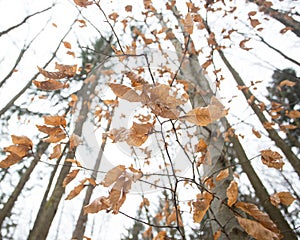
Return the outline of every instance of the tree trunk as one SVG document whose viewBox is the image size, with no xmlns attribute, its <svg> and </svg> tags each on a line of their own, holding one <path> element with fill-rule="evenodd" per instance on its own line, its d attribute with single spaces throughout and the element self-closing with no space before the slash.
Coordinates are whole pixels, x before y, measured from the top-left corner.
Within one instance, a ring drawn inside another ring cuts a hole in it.
<svg viewBox="0 0 300 240">
<path fill-rule="evenodd" d="M 284 239 L 297 239 L 297 236 L 283 216 L 280 210 L 271 204 L 268 192 L 259 178 L 252 166 L 238 138 L 234 136 L 235 137 L 230 137 L 230 140 L 233 144 L 234 150 L 235 148 L 236 155 L 241 166 L 244 173 L 246 173 L 255 191 L 255 194 L 263 207 L 272 220 L 277 226 L 280 231 L 284 237 Z M 228 127 L 230 128 L 228 121 L 227 123 Z"/>
<path fill-rule="evenodd" d="M 277 130 L 265 128 L 269 135 L 269 136 L 282 151 L 285 154 L 286 158 L 291 164 L 298 175 L 299 177 L 300 175 L 300 162 L 299 158 L 295 155 L 291 149 L 287 144 L 279 135 L 276 131 Z M 250 99 L 254 97 L 254 96 L 249 89 L 242 91 L 246 99 L 250 101 L 250 105 L 254 112 L 255 113 L 262 124 L 263 125 L 268 122 L 268 121 L 261 109 L 256 105 L 256 99 Z M 220 56 L 232 75 L 239 86 L 246 86 L 242 79 L 233 67 L 229 62 L 225 56 L 222 50 L 218 50 Z"/>
<path fill-rule="evenodd" d="M 247 0 L 256 4 L 259 8 L 259 10 L 275 19 L 287 27 L 290 27 L 292 32 L 297 36 L 300 37 L 300 23 L 294 19 L 286 13 L 281 12 L 265 5 L 265 1 L 261 0 Z"/>
</svg>

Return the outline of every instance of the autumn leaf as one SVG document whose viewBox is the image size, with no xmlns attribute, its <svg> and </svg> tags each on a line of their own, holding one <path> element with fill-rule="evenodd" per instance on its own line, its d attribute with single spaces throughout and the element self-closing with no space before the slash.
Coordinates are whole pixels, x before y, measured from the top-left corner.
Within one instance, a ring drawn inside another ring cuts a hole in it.
<svg viewBox="0 0 300 240">
<path fill-rule="evenodd" d="M 81 140 L 79 136 L 73 133 L 70 137 L 69 142 L 70 150 L 72 150 L 78 146 L 81 142 Z"/>
<path fill-rule="evenodd" d="M 266 228 L 261 224 L 259 222 L 236 216 L 238 217 L 236 217 L 240 225 L 248 234 L 252 236 L 256 239 L 263 240 L 271 240 L 269 239 L 276 240 L 280 240 L 281 238 L 280 234 L 272 232 L 272 231 Z"/>
<path fill-rule="evenodd" d="M 7 168 L 17 163 L 22 160 L 22 157 L 20 157 L 17 155 L 13 153 L 10 153 L 4 160 L 0 161 L 0 168 Z"/>
<path fill-rule="evenodd" d="M 52 79 L 48 79 L 50 80 L 42 81 L 38 81 L 34 80 L 32 81 L 33 83 L 38 89 L 46 91 L 52 91 L 61 89 L 69 87 L 69 85 L 65 83 L 57 81 L 58 80 Z"/>
<path fill-rule="evenodd" d="M 279 33 L 284 34 L 288 31 L 290 31 L 294 29 L 291 27 L 285 27 L 279 31 L 281 32 Z"/>
<path fill-rule="evenodd" d="M 86 8 L 88 6 L 93 4 L 93 1 L 83 0 L 74 0 L 74 3 L 77 5 L 81 7 L 85 7 Z"/>
<path fill-rule="evenodd" d="M 259 20 L 258 19 L 254 19 L 250 18 L 250 23 L 253 28 L 254 28 L 259 25 L 261 24 Z"/>
<path fill-rule="evenodd" d="M 236 181 L 232 180 L 229 186 L 226 191 L 226 194 L 228 199 L 227 203 L 230 208 L 233 204 L 235 204 L 236 203 L 238 195 L 238 185 Z"/>
<path fill-rule="evenodd" d="M 125 166 L 123 165 L 118 165 L 107 172 L 105 176 L 103 181 L 101 183 L 104 187 L 108 187 L 114 183 L 122 174 L 125 170 Z"/>
<path fill-rule="evenodd" d="M 132 5 L 128 5 L 126 6 L 125 7 L 125 11 L 127 12 L 131 12 L 132 10 Z"/>
<path fill-rule="evenodd" d="M 74 169 L 76 170 L 72 170 L 69 174 L 68 172 L 67 176 L 64 178 L 62 186 L 65 187 L 66 187 L 66 185 L 72 181 L 77 175 L 79 171 L 79 169 Z"/>
<path fill-rule="evenodd" d="M 59 72 L 50 72 L 43 69 L 39 67 L 38 68 L 39 72 L 44 76 L 47 78 L 54 80 L 65 78 L 67 75 L 63 72 L 57 71 Z"/>
<path fill-rule="evenodd" d="M 188 34 L 192 34 L 193 33 L 193 29 L 194 25 L 193 19 L 190 13 L 187 13 L 186 17 L 185 15 L 184 24 L 184 29 Z"/>
<path fill-rule="evenodd" d="M 28 147 L 30 149 L 32 149 L 33 144 L 31 140 L 27 137 L 25 136 L 21 136 L 11 135 L 12 141 L 14 144 L 18 145 L 22 145 Z"/>
<path fill-rule="evenodd" d="M 55 126 L 61 126 L 66 127 L 66 120 L 64 116 L 43 116 L 44 120 L 44 123 L 48 125 Z"/>
<path fill-rule="evenodd" d="M 99 197 L 94 200 L 89 204 L 85 206 L 84 207 L 84 214 L 92 213 L 96 213 L 102 210 L 108 209 L 110 207 L 110 203 L 108 198 L 106 197 Z"/>
<path fill-rule="evenodd" d="M 254 129 L 252 129 L 252 133 L 258 138 L 261 138 L 261 133 L 258 131 Z"/>
<path fill-rule="evenodd" d="M 220 181 L 228 177 L 229 175 L 229 169 L 227 168 L 223 170 L 219 172 L 219 173 L 216 177 L 216 181 Z"/>
<path fill-rule="evenodd" d="M 300 111 L 294 110 L 290 110 L 292 111 L 287 112 L 285 115 L 290 118 L 300 118 Z"/>
<path fill-rule="evenodd" d="M 130 102 L 139 102 L 141 99 L 139 95 L 131 88 L 121 84 L 109 84 L 109 86 L 112 90 L 116 96 L 122 99 L 126 100 Z"/>
<path fill-rule="evenodd" d="M 64 47 L 70 49 L 72 48 L 71 44 L 69 42 L 65 41 L 63 41 Z"/>
<path fill-rule="evenodd" d="M 49 157 L 50 160 L 56 158 L 58 159 L 61 155 L 62 154 L 61 149 L 61 144 L 58 144 L 53 147 L 53 151 Z"/>
<path fill-rule="evenodd" d="M 26 146 L 22 145 L 10 145 L 12 146 L 4 147 L 3 150 L 4 152 L 8 152 L 18 156 L 18 157 L 22 158 L 28 155 L 28 150 L 30 149 Z"/>
<path fill-rule="evenodd" d="M 282 160 L 283 157 L 277 152 L 276 151 L 268 150 L 262 150 L 261 153 L 261 157 L 262 163 L 269 167 L 272 167 L 278 169 L 282 169 L 283 165 L 285 164 Z"/>
<path fill-rule="evenodd" d="M 213 199 L 213 195 L 210 193 L 206 191 L 204 191 L 204 192 L 197 195 L 197 201 L 192 203 L 193 207 L 193 219 L 195 223 L 200 223 L 210 206 L 210 204 Z"/>
<path fill-rule="evenodd" d="M 171 214 L 168 216 L 166 221 L 167 225 L 169 225 L 173 222 L 177 223 L 175 222 L 177 222 L 177 217 L 178 219 L 178 225 L 182 227 L 183 225 L 181 217 L 179 210 L 178 208 L 176 212 L 176 209 L 174 208 Z M 176 213 L 177 211 L 177 215 Z"/>
<path fill-rule="evenodd" d="M 247 38 L 249 39 L 245 39 L 241 41 L 239 45 L 241 49 L 248 51 L 252 49 L 253 48 L 249 48 L 245 46 L 246 42 L 247 42 L 251 39 Z"/>
<path fill-rule="evenodd" d="M 270 196 L 270 201 L 274 206 L 278 207 L 278 206 L 280 203 L 285 205 L 288 206 L 292 204 L 296 198 L 295 198 L 290 194 L 292 193 L 286 192 L 279 192 Z"/>
<path fill-rule="evenodd" d="M 79 193 L 80 195 L 80 192 L 84 189 L 85 185 L 81 183 L 75 187 L 68 195 L 65 200 L 70 200 L 77 196 Z"/>
<path fill-rule="evenodd" d="M 213 240 L 218 240 L 221 236 L 221 232 L 222 234 L 221 230 L 219 230 L 215 232 L 213 236 Z"/>
<path fill-rule="evenodd" d="M 270 218 L 268 215 L 260 210 L 259 209 L 255 204 L 242 202 L 237 202 L 236 204 L 235 202 L 235 207 L 239 208 L 240 209 L 244 212 L 253 217 L 258 221 L 266 228 L 272 231 L 272 232 L 279 233 L 279 231 L 276 225 Z"/>
<path fill-rule="evenodd" d="M 285 86 L 292 87 L 296 85 L 296 82 L 295 82 L 288 80 L 284 80 L 280 82 L 279 86 L 281 87 Z"/>
<path fill-rule="evenodd" d="M 224 108 L 224 106 L 214 97 L 212 97 L 211 102 L 207 107 L 200 107 L 190 110 L 187 114 L 182 117 L 180 117 L 180 119 L 188 121 L 199 126 L 206 126 L 225 116 L 227 112 Z"/>
<path fill-rule="evenodd" d="M 195 147 L 195 152 L 206 152 L 207 150 L 207 145 L 204 139 L 202 137 L 198 142 L 196 146 Z"/>
<path fill-rule="evenodd" d="M 77 160 L 75 159 L 71 159 L 69 158 L 64 161 L 73 163 L 78 167 L 82 167 L 81 163 Z"/>
<path fill-rule="evenodd" d="M 66 134 L 63 129 L 62 129 L 59 127 L 50 127 L 43 125 L 37 125 L 35 126 L 39 129 L 38 130 L 49 135 L 47 138 L 43 139 L 44 142 L 53 143 L 59 142 L 60 141 L 66 138 Z"/>
</svg>

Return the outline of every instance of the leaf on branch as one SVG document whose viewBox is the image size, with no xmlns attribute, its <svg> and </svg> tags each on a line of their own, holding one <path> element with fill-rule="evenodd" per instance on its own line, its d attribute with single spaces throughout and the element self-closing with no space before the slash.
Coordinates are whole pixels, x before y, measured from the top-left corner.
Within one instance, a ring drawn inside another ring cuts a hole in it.
<svg viewBox="0 0 300 240">
<path fill-rule="evenodd" d="M 204 191 L 204 192 L 197 195 L 197 201 L 192 203 L 193 207 L 193 219 L 195 223 L 200 223 L 205 215 L 210 206 L 210 204 L 213 199 L 213 195 L 210 193 L 206 191 Z"/>
<path fill-rule="evenodd" d="M 126 5 L 125 7 L 125 11 L 128 12 L 132 12 L 132 5 Z"/>
<path fill-rule="evenodd" d="M 31 140 L 27 137 L 25 136 L 21 136 L 11 135 L 12 141 L 14 144 L 18 145 L 22 145 L 28 147 L 30 149 L 32 149 L 33 144 Z"/>
<path fill-rule="evenodd" d="M 39 129 L 38 130 L 49 135 L 47 138 L 43 139 L 44 142 L 53 143 L 59 142 L 60 141 L 66 138 L 66 134 L 63 129 L 62 129 L 59 127 L 50 127 L 43 125 L 37 125 L 35 126 Z"/>
<path fill-rule="evenodd" d="M 230 208 L 233 204 L 237 203 L 236 202 L 238 197 L 238 185 L 236 181 L 232 180 L 229 186 L 226 191 L 226 196 L 227 194 L 228 199 L 227 203 Z"/>
<path fill-rule="evenodd" d="M 114 183 L 125 171 L 125 169 L 126 169 L 124 165 L 119 165 L 115 167 L 107 172 L 105 176 L 103 181 L 101 183 L 104 187 L 108 187 Z"/>
<path fill-rule="evenodd" d="M 272 167 L 278 169 L 282 169 L 283 165 L 285 164 L 282 160 L 283 157 L 277 152 L 276 151 L 268 150 L 262 150 L 261 153 L 261 157 L 262 163 L 269 167 Z"/>
<path fill-rule="evenodd" d="M 190 110 L 187 114 L 182 117 L 180 117 L 180 119 L 188 121 L 199 126 L 206 126 L 210 124 L 227 115 L 227 111 L 225 110 L 223 105 L 214 97 L 212 97 L 211 102 L 208 106 L 204 107 L 200 107 Z"/>
<path fill-rule="evenodd" d="M 300 111 L 294 110 L 292 110 L 284 114 L 288 117 L 291 118 L 300 118 Z"/>
<path fill-rule="evenodd" d="M 279 192 L 270 196 L 270 201 L 274 206 L 278 207 L 278 206 L 280 203 L 285 205 L 288 206 L 292 204 L 296 198 L 295 198 L 290 194 L 292 193 L 286 192 Z"/>
<path fill-rule="evenodd" d="M 74 169 L 76 170 L 72 170 L 69 174 L 68 172 L 67 176 L 64 178 L 62 186 L 65 187 L 66 187 L 66 185 L 72 181 L 77 175 L 79 171 L 79 169 Z"/>
<path fill-rule="evenodd" d="M 109 86 L 112 90 L 116 96 L 122 99 L 126 100 L 130 102 L 139 102 L 141 101 L 141 97 L 131 88 L 121 84 L 109 84 Z"/>
<path fill-rule="evenodd" d="M 27 146 L 21 145 L 10 145 L 12 146 L 4 147 L 3 150 L 4 152 L 8 152 L 18 156 L 18 157 L 22 158 L 28 155 L 28 150 L 29 150 Z"/>
<path fill-rule="evenodd" d="M 252 133 L 258 138 L 261 138 L 261 133 L 258 131 L 254 129 L 252 129 Z"/>
<path fill-rule="evenodd" d="M 257 206 L 253 204 L 249 203 L 241 202 L 237 202 L 235 205 L 235 206 L 254 218 L 258 221 L 266 228 L 272 231 L 272 232 L 279 233 L 279 231 L 276 225 L 270 218 L 267 214 L 259 210 Z"/>
<path fill-rule="evenodd" d="M 74 0 L 74 3 L 77 5 L 81 7 L 85 7 L 86 8 L 88 6 L 93 4 L 93 1 L 83 0 Z"/>
<path fill-rule="evenodd" d="M 13 153 L 11 153 L 11 154 L 7 156 L 4 160 L 0 161 L 0 168 L 6 168 L 10 167 L 10 166 L 15 164 L 22 160 L 22 158 L 17 155 Z"/>
<path fill-rule="evenodd" d="M 229 175 L 229 169 L 227 168 L 223 170 L 219 172 L 219 173 L 216 177 L 216 181 L 220 181 L 228 177 Z"/>
<path fill-rule="evenodd" d="M 219 230 L 215 232 L 213 236 L 213 240 L 218 240 L 221 236 L 221 232 L 222 234 L 221 230 Z"/>
<path fill-rule="evenodd" d="M 268 229 L 258 222 L 237 216 L 238 217 L 236 217 L 240 225 L 248 234 L 252 236 L 256 239 L 263 240 L 271 240 L 269 239 L 275 240 L 279 240 L 281 239 L 281 235 L 277 233 L 275 233 Z"/>
<path fill-rule="evenodd" d="M 84 214 L 92 213 L 96 213 L 102 210 L 108 209 L 110 206 L 110 202 L 108 198 L 103 196 L 98 198 L 97 198 L 91 202 L 91 203 L 86 206 L 84 206 Z"/>
<path fill-rule="evenodd" d="M 72 48 L 71 44 L 69 42 L 65 41 L 63 41 L 64 47 L 70 49 Z"/>
<path fill-rule="evenodd" d="M 82 142 L 79 136 L 73 133 L 70 137 L 69 142 L 69 146 L 71 151 L 75 148 Z"/>
<path fill-rule="evenodd" d="M 247 39 L 245 39 L 241 41 L 239 45 L 241 49 L 248 51 L 252 49 L 253 48 L 249 48 L 245 46 L 246 42 L 247 42 L 251 39 L 249 38 Z"/>
<path fill-rule="evenodd" d="M 184 29 L 188 34 L 192 34 L 193 33 L 193 29 L 194 25 L 193 19 L 190 13 L 187 13 L 186 17 L 185 15 L 184 24 Z"/>
<path fill-rule="evenodd" d="M 291 27 L 285 27 L 279 31 L 281 32 L 279 33 L 284 34 L 288 31 L 290 31 L 294 29 Z"/>
<path fill-rule="evenodd" d="M 64 116 L 43 116 L 44 120 L 44 123 L 48 125 L 55 126 L 61 126 L 66 127 L 66 120 Z"/>
<path fill-rule="evenodd" d="M 77 196 L 79 193 L 80 195 L 80 192 L 84 189 L 85 185 L 82 183 L 81 183 L 75 187 L 68 195 L 65 200 L 70 200 Z"/>
<path fill-rule="evenodd" d="M 71 159 L 69 158 L 64 161 L 73 163 L 78 167 L 82 167 L 81 163 L 77 160 L 75 159 Z"/>
<path fill-rule="evenodd" d="M 60 82 L 54 79 L 48 79 L 50 80 L 42 81 L 38 81 L 34 80 L 32 81 L 33 83 L 38 89 L 46 91 L 52 91 L 61 89 L 66 88 L 67 88 L 70 86 L 66 83 Z"/>
<path fill-rule="evenodd" d="M 61 144 L 58 144 L 53 147 L 53 151 L 49 157 L 50 160 L 55 158 L 58 159 L 61 155 L 62 154 L 61 149 Z"/>
<path fill-rule="evenodd" d="M 198 143 L 195 147 L 195 152 L 200 152 L 204 153 L 207 152 L 207 145 L 204 139 L 202 138 L 201 138 Z"/>
<path fill-rule="evenodd" d="M 38 68 L 39 72 L 44 76 L 47 78 L 54 80 L 59 79 L 65 78 L 67 75 L 63 72 L 50 72 L 43 69 L 39 67 Z"/>
<path fill-rule="evenodd" d="M 176 212 L 176 209 L 174 208 L 172 212 L 167 218 L 166 224 L 169 225 L 173 222 L 177 223 L 175 222 L 177 222 L 177 217 L 178 219 L 178 225 L 182 227 L 183 225 L 183 224 L 179 210 L 178 208 Z M 177 215 L 176 213 L 177 211 Z"/>
<path fill-rule="evenodd" d="M 259 25 L 261 24 L 259 20 L 258 19 L 254 19 L 250 18 L 250 23 L 253 28 L 254 28 Z"/>
<path fill-rule="evenodd" d="M 296 85 L 296 82 L 295 82 L 288 80 L 284 80 L 280 82 L 279 86 L 281 87 L 285 86 L 292 87 Z"/>
</svg>

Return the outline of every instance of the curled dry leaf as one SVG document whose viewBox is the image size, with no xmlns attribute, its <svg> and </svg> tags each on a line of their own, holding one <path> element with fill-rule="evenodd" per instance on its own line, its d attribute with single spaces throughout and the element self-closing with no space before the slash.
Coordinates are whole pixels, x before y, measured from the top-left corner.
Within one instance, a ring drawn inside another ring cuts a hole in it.
<svg viewBox="0 0 300 240">
<path fill-rule="evenodd" d="M 53 147 L 53 151 L 49 157 L 50 160 L 56 158 L 58 159 L 61 155 L 62 153 L 61 148 L 61 144 L 58 144 Z"/>
<path fill-rule="evenodd" d="M 91 213 L 96 213 L 102 210 L 108 209 L 110 207 L 110 203 L 108 198 L 103 196 L 98 198 L 97 198 L 90 203 L 89 205 L 85 206 L 84 207 L 84 214 Z"/>
<path fill-rule="evenodd" d="M 53 126 L 61 126 L 66 127 L 66 120 L 64 116 L 43 116 L 45 124 Z"/>
<path fill-rule="evenodd" d="M 107 172 L 104 178 L 104 179 L 101 184 L 106 187 L 108 187 L 114 183 L 125 171 L 125 166 L 123 165 L 119 165 L 115 167 Z"/>
<path fill-rule="evenodd" d="M 64 161 L 69 162 L 76 164 L 76 166 L 81 167 L 82 167 L 81 163 L 77 160 L 75 159 L 71 159 L 69 158 Z"/>
<path fill-rule="evenodd" d="M 288 80 L 284 80 L 280 82 L 279 86 L 281 87 L 285 86 L 292 87 L 296 85 L 296 82 L 295 82 Z"/>
<path fill-rule="evenodd" d="M 69 174 L 68 172 L 67 176 L 64 178 L 62 186 L 65 187 L 66 187 L 66 185 L 72 181 L 77 175 L 79 171 L 79 169 L 74 169 L 76 170 L 72 170 Z"/>
<path fill-rule="evenodd" d="M 285 115 L 290 118 L 300 118 L 300 111 L 294 110 L 290 110 L 292 111 L 287 112 Z"/>
<path fill-rule="evenodd" d="M 81 142 L 81 140 L 79 136 L 73 133 L 70 137 L 69 142 L 70 149 L 71 151 L 78 146 Z"/>
<path fill-rule="evenodd" d="M 220 181 L 228 177 L 229 175 L 229 169 L 227 168 L 223 170 L 219 172 L 219 173 L 216 177 L 216 181 Z"/>
<path fill-rule="evenodd" d="M 10 145 L 12 146 L 4 147 L 3 150 L 4 152 L 8 152 L 18 156 L 18 157 L 22 158 L 28 155 L 28 150 L 29 150 L 27 146 L 21 145 Z"/>
<path fill-rule="evenodd" d="M 67 75 L 63 72 L 50 72 L 43 69 L 39 67 L 38 68 L 39 72 L 44 76 L 47 78 L 54 80 L 61 79 L 67 77 Z"/>
<path fill-rule="evenodd" d="M 229 186 L 226 191 L 226 196 L 227 194 L 228 199 L 227 203 L 230 208 L 233 204 L 235 204 L 236 203 L 238 195 L 238 185 L 236 181 L 232 180 Z"/>
<path fill-rule="evenodd" d="M 180 119 L 188 121 L 199 126 L 206 126 L 227 115 L 227 111 L 225 110 L 223 105 L 214 97 L 212 97 L 211 102 L 208 106 L 204 107 L 200 107 L 190 110 L 187 114 L 180 118 Z"/>
<path fill-rule="evenodd" d="M 210 204 L 213 199 L 213 195 L 210 193 L 206 191 L 204 191 L 204 192 L 197 195 L 197 199 L 196 201 L 192 203 L 193 207 L 193 219 L 195 223 L 200 223 L 205 215 L 210 206 Z"/>
<path fill-rule="evenodd" d="M 21 136 L 11 135 L 12 141 L 14 144 L 19 145 L 27 146 L 30 149 L 32 149 L 33 144 L 31 140 L 27 137 L 25 136 Z"/>
<path fill-rule="evenodd" d="M 273 205 L 277 207 L 280 203 L 285 205 L 288 206 L 292 204 L 296 198 L 295 198 L 290 194 L 292 193 L 286 192 L 279 192 L 270 196 L 270 200 Z"/>
<path fill-rule="evenodd" d="M 200 152 L 205 153 L 207 150 L 207 145 L 204 139 L 202 138 L 201 138 L 195 147 L 195 152 Z"/>
<path fill-rule="evenodd" d="M 77 5 L 81 7 L 85 7 L 86 8 L 88 6 L 93 4 L 93 1 L 83 0 L 74 0 L 74 3 Z"/>
<path fill-rule="evenodd" d="M 81 183 L 75 187 L 68 195 L 65 200 L 70 200 L 77 196 L 79 193 L 80 195 L 80 192 L 84 189 L 85 185 L 82 183 Z"/>
<path fill-rule="evenodd" d="M 284 162 L 282 160 L 283 157 L 277 152 L 276 151 L 268 150 L 262 150 L 261 153 L 261 157 L 262 163 L 268 166 L 268 167 L 272 167 L 278 169 L 282 169 Z"/>
<path fill-rule="evenodd" d="M 252 133 L 258 138 L 261 138 L 261 133 L 258 131 L 254 129 L 252 129 Z"/>
<path fill-rule="evenodd" d="M 250 203 L 241 202 L 237 202 L 235 205 L 235 206 L 254 218 L 258 221 L 266 228 L 272 231 L 272 232 L 279 233 L 279 231 L 276 225 L 270 218 L 267 214 L 258 209 L 259 208 L 255 205 Z"/>
<path fill-rule="evenodd" d="M 49 135 L 47 138 L 43 139 L 44 142 L 53 143 L 59 142 L 60 141 L 66 138 L 66 134 L 65 134 L 64 130 L 59 127 L 50 127 L 43 125 L 37 125 L 35 126 L 39 129 L 38 130 Z"/>
<path fill-rule="evenodd" d="M 268 229 L 258 222 L 244 218 L 240 217 L 236 217 L 240 225 L 248 234 L 252 236 L 256 239 L 263 240 L 271 240 L 269 239 L 275 240 L 279 240 L 281 239 L 281 235 L 279 233 L 275 233 Z"/>
<path fill-rule="evenodd" d="M 245 39 L 241 41 L 239 45 L 241 49 L 248 51 L 252 49 L 253 48 L 249 48 L 245 46 L 246 42 L 247 42 L 251 39 L 247 38 L 249 39 Z"/>
<path fill-rule="evenodd" d="M 52 91 L 61 89 L 69 87 L 69 85 L 65 83 L 57 81 L 58 80 L 52 79 L 50 79 L 46 81 L 39 81 L 33 80 L 33 83 L 38 89 L 46 91 Z"/>
<path fill-rule="evenodd" d="M 0 168 L 6 168 L 10 167 L 10 166 L 15 164 L 22 160 L 22 158 L 17 155 L 13 153 L 9 153 L 11 154 L 7 156 L 4 160 L 0 161 Z"/>
</svg>

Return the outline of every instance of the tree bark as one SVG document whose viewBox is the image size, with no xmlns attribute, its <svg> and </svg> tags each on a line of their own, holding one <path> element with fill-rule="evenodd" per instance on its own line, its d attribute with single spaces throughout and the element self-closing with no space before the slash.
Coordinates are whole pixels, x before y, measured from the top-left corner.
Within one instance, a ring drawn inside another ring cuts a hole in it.
<svg viewBox="0 0 300 240">
<path fill-rule="evenodd" d="M 266 189 L 258 176 L 252 166 L 238 138 L 234 136 L 235 137 L 230 137 L 230 140 L 233 144 L 236 154 L 238 160 L 243 170 L 247 175 L 255 191 L 255 196 L 259 199 L 260 203 L 263 207 L 272 220 L 277 226 L 280 231 L 284 237 L 284 239 L 297 239 L 295 232 L 291 228 L 279 209 L 272 205 L 270 201 L 270 197 Z M 230 128 L 228 121 L 227 123 L 228 127 Z"/>
</svg>

